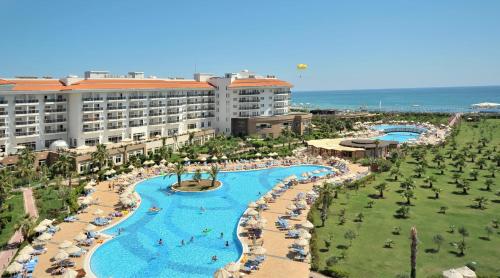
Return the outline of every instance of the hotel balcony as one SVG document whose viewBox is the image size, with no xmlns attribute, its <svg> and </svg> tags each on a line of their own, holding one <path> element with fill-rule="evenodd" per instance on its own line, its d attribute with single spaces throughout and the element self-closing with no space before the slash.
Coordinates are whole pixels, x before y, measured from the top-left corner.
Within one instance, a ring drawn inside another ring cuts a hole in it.
<svg viewBox="0 0 500 278">
<path fill-rule="evenodd" d="M 52 103 L 56 103 L 67 102 L 67 99 L 63 98 L 48 98 L 44 100 L 44 101 L 46 105 Z"/>
<path fill-rule="evenodd" d="M 109 124 L 107 125 L 107 129 L 110 130 L 122 129 L 126 127 L 126 125 L 124 125 L 120 123 L 121 124 Z"/>
<path fill-rule="evenodd" d="M 8 115 L 8 111 L 0 111 L 0 117 L 7 117 Z"/>
<path fill-rule="evenodd" d="M 15 121 L 16 128 L 17 127 L 24 126 L 35 125 L 36 125 L 40 122 L 37 120 L 32 120 L 30 121 Z"/>
<path fill-rule="evenodd" d="M 170 98 L 181 98 L 186 97 L 186 94 L 167 94 L 167 97 Z"/>
<path fill-rule="evenodd" d="M 165 124 L 165 121 L 159 120 L 150 120 L 149 123 L 149 125 L 161 125 Z"/>
<path fill-rule="evenodd" d="M 6 106 L 8 103 L 8 101 L 3 99 L 1 100 L 0 101 L 0 106 Z"/>
<path fill-rule="evenodd" d="M 180 121 L 180 119 L 173 118 L 169 118 L 168 120 L 167 118 L 167 123 L 179 123 Z"/>
<path fill-rule="evenodd" d="M 47 128 L 45 130 L 45 134 L 51 134 L 62 133 L 66 133 L 67 131 L 67 129 L 65 128 L 59 128 L 55 129 Z"/>
<path fill-rule="evenodd" d="M 88 112 L 103 111 L 104 108 L 102 107 L 83 107 L 82 110 L 84 112 Z"/>
<path fill-rule="evenodd" d="M 170 115 L 174 115 L 182 113 L 179 109 L 169 109 L 171 110 L 167 110 L 167 114 Z"/>
<path fill-rule="evenodd" d="M 130 110 L 146 109 L 148 106 L 146 105 L 130 105 L 129 107 L 129 111 Z"/>
<path fill-rule="evenodd" d="M 129 127 L 137 127 L 146 126 L 147 124 L 143 122 L 129 122 Z"/>
<path fill-rule="evenodd" d="M 125 106 L 109 106 L 108 105 L 107 110 L 111 111 L 118 110 L 125 110 L 128 108 Z"/>
<path fill-rule="evenodd" d="M 281 91 L 279 92 L 274 92 L 274 95 L 288 95 L 292 93 L 289 91 Z"/>
<path fill-rule="evenodd" d="M 7 133 L 0 133 L 0 139 L 2 138 L 6 138 L 10 135 Z"/>
<path fill-rule="evenodd" d="M 185 102 L 172 102 L 170 101 L 167 103 L 169 107 L 182 106 L 187 104 L 187 102 L 183 101 Z"/>
<path fill-rule="evenodd" d="M 125 119 L 125 116 L 124 115 L 110 116 L 108 114 L 107 119 L 108 120 L 118 120 Z"/>
<path fill-rule="evenodd" d="M 67 121 L 66 118 L 57 118 L 53 119 L 45 118 L 44 123 L 47 124 L 62 123 Z"/>
<path fill-rule="evenodd" d="M 279 96 L 281 97 L 274 97 L 274 101 L 286 101 L 290 99 L 287 97 L 283 97 Z"/>
<path fill-rule="evenodd" d="M 37 99 L 16 99 L 15 102 L 16 105 L 28 105 L 32 104 L 31 105 L 39 103 L 39 100 Z"/>
<path fill-rule="evenodd" d="M 83 122 L 90 122 L 101 121 L 105 118 L 101 117 L 83 117 Z"/>
<path fill-rule="evenodd" d="M 127 98 L 123 96 L 119 97 L 118 96 L 112 97 L 114 96 L 110 96 L 106 98 L 108 102 L 109 101 L 126 101 L 127 99 Z"/>
<path fill-rule="evenodd" d="M 240 98 L 239 101 L 241 103 L 247 103 L 256 102 L 260 102 L 260 99 L 258 98 L 254 98 L 248 99 L 244 98 Z"/>
<path fill-rule="evenodd" d="M 214 111 L 215 109 L 215 107 L 190 107 L 186 110 L 189 112 L 198 111 Z"/>
<path fill-rule="evenodd" d="M 149 107 L 151 108 L 158 107 L 166 107 L 166 103 L 165 103 L 159 102 L 161 103 L 149 103 Z"/>
<path fill-rule="evenodd" d="M 276 103 L 275 105 L 274 103 L 274 108 L 286 108 L 288 105 L 281 103 Z"/>
<path fill-rule="evenodd" d="M 151 113 L 150 111 L 149 116 L 150 117 L 161 117 L 166 115 L 166 114 L 165 112 L 159 113 Z"/>
<path fill-rule="evenodd" d="M 249 91 L 241 92 L 241 91 L 237 94 L 240 95 L 244 96 L 251 95 L 258 95 L 261 93 L 258 91 Z"/>
<path fill-rule="evenodd" d="M 102 97 L 83 97 L 82 100 L 84 102 L 100 102 L 104 101 L 104 98 Z"/>
<path fill-rule="evenodd" d="M 39 110 L 35 109 L 37 110 L 15 110 L 15 115 L 23 115 L 38 114 L 39 112 Z"/>
<path fill-rule="evenodd" d="M 8 122 L 4 119 L 0 120 L 0 128 L 3 127 L 4 127 L 8 126 Z"/>
<path fill-rule="evenodd" d="M 239 110 L 251 110 L 260 109 L 259 105 L 253 105 L 251 106 L 241 106 L 240 105 Z"/>
<path fill-rule="evenodd" d="M 15 135 L 17 137 L 34 136 L 39 136 L 38 131 L 24 131 L 22 132 L 16 132 Z"/>
<path fill-rule="evenodd" d="M 129 100 L 138 100 L 147 99 L 147 96 L 129 96 Z"/>
<path fill-rule="evenodd" d="M 147 114 L 129 114 L 129 119 L 143 118 L 147 117 Z"/>
<path fill-rule="evenodd" d="M 47 113 L 60 113 L 67 112 L 67 109 L 65 108 L 46 108 L 43 110 Z"/>
<path fill-rule="evenodd" d="M 164 99 L 166 96 L 167 95 L 149 95 L 149 99 Z"/>
<path fill-rule="evenodd" d="M 187 118 L 188 120 L 195 119 L 200 119 L 205 118 L 214 117 L 215 115 L 211 113 L 203 114 L 196 114 L 192 113 L 194 114 L 188 114 Z"/>
<path fill-rule="evenodd" d="M 94 132 L 103 130 L 102 127 L 98 126 L 94 126 L 96 127 L 83 127 L 82 130 L 84 132 Z"/>
<path fill-rule="evenodd" d="M 188 99 L 187 104 L 212 104 L 216 102 L 213 100 L 205 100 L 197 101 L 189 100 Z"/>
</svg>

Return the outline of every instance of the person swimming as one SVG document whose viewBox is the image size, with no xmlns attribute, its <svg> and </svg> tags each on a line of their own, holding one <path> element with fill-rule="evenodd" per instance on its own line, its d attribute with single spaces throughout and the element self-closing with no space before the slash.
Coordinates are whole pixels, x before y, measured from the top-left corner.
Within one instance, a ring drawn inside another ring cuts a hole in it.
<svg viewBox="0 0 500 278">
<path fill-rule="evenodd" d="M 159 245 L 163 245 L 163 240 L 160 238 L 158 242 Z"/>
<path fill-rule="evenodd" d="M 202 206 L 200 208 L 200 212 L 203 213 L 207 210 Z"/>
<path fill-rule="evenodd" d="M 211 260 L 212 258 L 212 262 L 216 262 L 218 259 L 216 255 L 215 255 L 213 256 L 212 256 Z"/>
<path fill-rule="evenodd" d="M 189 242 L 192 243 L 194 242 L 194 236 L 191 237 Z"/>
<path fill-rule="evenodd" d="M 226 247 L 229 247 L 229 241 L 226 241 L 225 244 Z"/>
<path fill-rule="evenodd" d="M 184 240 L 181 240 L 181 246 L 184 246 L 185 244 Z"/>
<path fill-rule="evenodd" d="M 224 236 L 224 233 L 222 231 L 220 234 L 220 235 L 221 240 Z"/>
</svg>

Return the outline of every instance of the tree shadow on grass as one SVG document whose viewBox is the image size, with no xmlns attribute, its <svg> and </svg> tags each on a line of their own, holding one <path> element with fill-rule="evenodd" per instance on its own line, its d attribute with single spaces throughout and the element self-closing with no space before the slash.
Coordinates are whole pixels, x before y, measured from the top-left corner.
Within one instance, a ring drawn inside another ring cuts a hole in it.
<svg viewBox="0 0 500 278">
<path fill-rule="evenodd" d="M 428 196 L 427 199 L 437 200 L 435 199 L 438 199 L 434 196 Z"/>
<path fill-rule="evenodd" d="M 335 247 L 338 249 L 342 250 L 346 250 L 350 247 L 349 246 L 342 244 L 340 244 Z"/>
<path fill-rule="evenodd" d="M 457 195 L 465 195 L 463 196 L 468 195 L 470 194 L 466 194 L 462 191 L 452 191 L 452 194 Z"/>
<path fill-rule="evenodd" d="M 368 197 L 372 199 L 381 199 L 379 195 L 380 194 L 368 194 Z"/>
<path fill-rule="evenodd" d="M 500 204 L 500 199 L 496 199 L 494 200 L 493 200 L 490 202 Z"/>
<path fill-rule="evenodd" d="M 427 248 L 426 250 L 425 248 L 425 253 L 429 253 L 433 254 L 438 252 L 438 250 L 434 248 Z"/>
<path fill-rule="evenodd" d="M 329 251 L 330 250 L 326 248 L 322 248 L 318 250 L 323 253 L 324 253 Z"/>
<path fill-rule="evenodd" d="M 480 236 L 479 239 L 486 241 L 490 241 L 491 239 L 485 236 Z"/>
<path fill-rule="evenodd" d="M 460 252 L 454 251 L 449 251 L 450 254 L 454 254 L 456 257 L 462 257 L 465 255 L 463 254 L 458 253 Z"/>
</svg>

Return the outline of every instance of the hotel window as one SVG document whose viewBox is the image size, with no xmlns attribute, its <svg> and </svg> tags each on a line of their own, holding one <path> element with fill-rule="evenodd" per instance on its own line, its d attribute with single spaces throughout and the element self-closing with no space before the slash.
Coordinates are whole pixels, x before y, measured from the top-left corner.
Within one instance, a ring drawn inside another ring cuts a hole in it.
<svg viewBox="0 0 500 278">
<path fill-rule="evenodd" d="M 99 138 L 89 138 L 85 139 L 85 145 L 90 146 L 97 146 L 95 145 L 99 144 L 100 140 L 99 142 Z"/>
<path fill-rule="evenodd" d="M 157 135 L 161 136 L 161 131 L 155 130 L 157 131 L 152 131 L 149 133 L 149 137 L 152 138 L 157 136 Z"/>
<path fill-rule="evenodd" d="M 188 124 L 188 129 L 195 129 L 196 128 L 196 124 L 194 123 L 192 124 Z"/>
<path fill-rule="evenodd" d="M 121 135 L 119 136 L 109 136 L 108 138 L 108 142 L 117 143 L 121 141 L 122 140 L 122 136 Z"/>
</svg>

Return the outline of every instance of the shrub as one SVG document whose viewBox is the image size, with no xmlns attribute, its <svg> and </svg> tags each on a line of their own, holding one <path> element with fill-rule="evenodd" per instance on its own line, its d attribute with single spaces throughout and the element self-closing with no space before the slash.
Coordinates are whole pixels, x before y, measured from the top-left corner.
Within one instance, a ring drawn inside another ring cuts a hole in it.
<svg viewBox="0 0 500 278">
<path fill-rule="evenodd" d="M 349 277 L 349 273 L 345 271 L 336 269 L 328 269 L 320 271 L 320 273 L 330 277 L 337 278 L 347 278 Z"/>
</svg>

